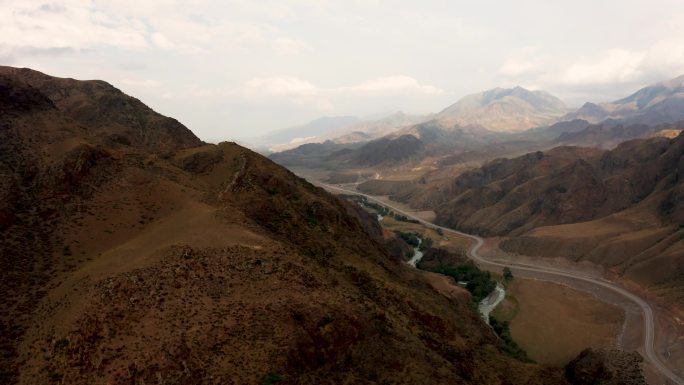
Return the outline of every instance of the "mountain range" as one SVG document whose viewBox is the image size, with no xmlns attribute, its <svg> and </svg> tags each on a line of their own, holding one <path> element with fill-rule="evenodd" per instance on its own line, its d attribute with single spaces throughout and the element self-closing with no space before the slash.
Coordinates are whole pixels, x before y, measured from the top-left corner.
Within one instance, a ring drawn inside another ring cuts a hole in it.
<svg viewBox="0 0 684 385">
<path fill-rule="evenodd" d="M 397 112 L 378 119 L 362 119 L 352 116 L 323 117 L 300 126 L 290 127 L 272 132 L 257 140 L 255 142 L 266 146 L 266 152 L 279 152 L 289 150 L 305 144 L 329 141 L 336 143 L 345 144 L 368 141 L 382 136 L 402 127 L 418 123 L 428 118 L 422 115 L 411 115 L 401 112 Z"/>
<path fill-rule="evenodd" d="M 470 294 L 441 276 L 411 269 L 391 245 L 402 241 L 382 230 L 373 215 L 326 192 L 262 156 L 234 143 L 205 144 L 178 121 L 161 115 L 106 82 L 56 78 L 28 69 L 0 67 L 0 288 L 0 382 L 10 384 L 101 384 L 291 383 L 304 384 L 339 383 L 584 384 L 603 375 L 588 374 L 582 365 L 602 365 L 600 359 L 581 357 L 565 370 L 521 361 L 506 355 L 492 329 L 483 323 L 470 304 Z"/>
<path fill-rule="evenodd" d="M 683 77 L 646 87 L 629 96 L 612 103 L 596 104 L 589 103 L 577 110 L 570 112 L 559 99 L 543 91 L 530 91 L 520 87 L 505 89 L 499 88 L 467 96 L 424 121 L 402 127 L 385 126 L 384 136 L 375 136 L 358 133 L 335 138 L 333 134 L 324 142 L 312 143 L 270 155 L 275 161 L 288 166 L 324 168 L 338 171 L 363 167 L 409 168 L 424 167 L 423 162 L 436 159 L 439 165 L 462 158 L 464 162 L 481 161 L 492 157 L 518 155 L 526 151 L 549 148 L 560 145 L 576 145 L 611 149 L 626 140 L 663 135 L 675 135 L 684 125 L 684 100 L 682 90 Z M 382 151 L 371 158 L 363 154 L 376 151 L 381 147 Z M 403 138 L 408 135 L 418 140 Z"/>
<path fill-rule="evenodd" d="M 509 239 L 501 244 L 504 250 L 526 255 L 567 258 L 574 261 L 588 261 L 600 265 L 665 297 L 673 304 L 684 304 L 684 282 L 679 272 L 684 268 L 684 238 L 681 230 L 684 226 L 682 171 L 684 167 L 684 134 L 673 138 L 658 137 L 628 141 L 609 151 L 578 147 L 557 147 L 544 152 L 540 151 L 509 159 L 496 159 L 460 175 L 432 181 L 429 174 L 414 183 L 370 181 L 360 185 L 360 189 L 368 193 L 389 195 L 416 208 L 436 211 L 438 223 L 487 236 L 505 236 Z"/>
<path fill-rule="evenodd" d="M 467 96 L 437 114 L 419 115 L 410 115 L 398 112 L 377 120 L 362 121 L 352 117 L 327 117 L 318 119 L 304 125 L 279 130 L 266 136 L 260 143 L 270 143 L 269 152 L 280 152 L 292 150 L 301 145 L 330 141 L 336 144 L 348 144 L 368 142 L 387 135 L 398 136 L 411 132 L 411 127 L 423 125 L 428 127 L 433 126 L 449 131 L 454 130 L 501 132 L 515 132 L 552 123 L 568 112 L 560 99 L 542 91 L 529 91 L 521 87 L 516 87 L 511 89 L 498 88 L 481 93 Z"/>
<path fill-rule="evenodd" d="M 609 120 L 617 120 L 627 123 L 647 124 L 652 125 L 677 122 L 684 119 L 684 75 L 677 78 L 648 86 L 627 97 L 608 103 L 587 103 L 577 110 L 565 116 L 562 120 L 582 119 L 592 123 L 597 123 Z"/>
<path fill-rule="evenodd" d="M 427 121 L 401 129 L 375 140 L 347 145 L 332 143 L 310 145 L 311 156 L 304 158 L 298 148 L 270 156 L 279 163 L 299 162 L 297 167 L 327 169 L 329 182 L 354 183 L 362 193 L 388 196 L 417 210 L 433 210 L 441 224 L 485 236 L 505 237 L 500 246 L 506 251 L 531 256 L 552 256 L 596 264 L 655 293 L 668 303 L 684 304 L 684 284 L 679 273 L 683 259 L 680 229 L 684 224 L 679 202 L 684 154 L 680 132 L 684 130 L 682 88 L 684 77 L 649 86 L 615 102 L 596 105 L 557 117 L 555 123 L 519 132 L 499 132 L 479 126 L 445 123 L 445 116 L 456 116 L 464 111 L 481 111 L 499 103 L 538 96 L 537 108 L 560 112 L 563 106 L 543 93 L 531 93 L 522 89 L 494 90 L 465 98 Z M 671 266 L 668 270 L 657 269 L 662 263 Z"/>
<path fill-rule="evenodd" d="M 269 133 L 260 138 L 256 139 L 254 142 L 268 146 L 270 151 L 280 151 L 298 146 L 309 142 L 319 137 L 362 122 L 360 118 L 353 116 L 333 116 L 331 117 L 322 117 L 302 125 L 284 128 Z"/>
</svg>

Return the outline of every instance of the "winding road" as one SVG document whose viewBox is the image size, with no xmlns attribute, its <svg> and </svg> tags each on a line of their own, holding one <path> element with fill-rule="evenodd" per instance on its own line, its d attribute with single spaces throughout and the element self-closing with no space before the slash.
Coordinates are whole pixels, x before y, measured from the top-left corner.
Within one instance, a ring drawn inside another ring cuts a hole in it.
<svg viewBox="0 0 684 385">
<path fill-rule="evenodd" d="M 608 289 L 626 298 L 637 305 L 642 311 L 644 329 L 643 334 L 642 348 L 647 360 L 666 378 L 675 384 L 684 385 L 684 379 L 675 373 L 660 359 L 655 350 L 655 327 L 654 314 L 652 308 L 645 300 L 617 285 L 605 279 L 562 270 L 525 264 L 511 263 L 501 263 L 483 258 L 478 252 L 485 242 L 481 237 L 465 233 L 446 227 L 440 226 L 422 219 L 369 195 L 316 181 L 317 184 L 327 190 L 363 196 L 370 200 L 388 207 L 401 214 L 418 221 L 425 226 L 473 239 L 475 243 L 468 252 L 471 259 L 483 265 L 502 268 L 507 266 L 515 270 L 524 271 L 579 280 Z"/>
</svg>

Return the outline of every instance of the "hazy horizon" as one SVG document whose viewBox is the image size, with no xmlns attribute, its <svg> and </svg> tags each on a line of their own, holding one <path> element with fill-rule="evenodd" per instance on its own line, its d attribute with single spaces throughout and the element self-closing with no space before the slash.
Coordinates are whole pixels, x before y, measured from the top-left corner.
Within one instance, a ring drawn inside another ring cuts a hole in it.
<svg viewBox="0 0 684 385">
<path fill-rule="evenodd" d="M 508 2 L 427 1 L 419 4 L 407 1 L 359 0 L 352 1 L 302 0 L 250 2 L 245 0 L 184 2 L 169 0 L 150 2 L 118 1 L 0 1 L 1 22 L 0 64 L 33 68 L 55 76 L 106 80 L 164 114 L 178 119 L 206 141 L 252 138 L 280 128 L 299 125 L 323 116 L 377 116 L 398 111 L 415 114 L 438 112 L 463 96 L 496 87 L 519 86 L 548 91 L 574 108 L 587 101 L 604 102 L 624 96 L 643 86 L 684 74 L 684 2 L 669 0 L 645 1 L 561 2 L 552 4 L 539 0 Z"/>
</svg>

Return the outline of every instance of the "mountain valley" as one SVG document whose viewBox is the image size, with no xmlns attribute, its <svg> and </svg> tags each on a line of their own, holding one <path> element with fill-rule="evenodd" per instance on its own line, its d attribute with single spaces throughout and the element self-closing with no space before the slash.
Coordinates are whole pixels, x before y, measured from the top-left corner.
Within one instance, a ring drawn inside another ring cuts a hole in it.
<svg viewBox="0 0 684 385">
<path fill-rule="evenodd" d="M 468 292 L 455 286 L 442 292 L 422 273 L 408 267 L 386 246 L 393 236 L 383 233 L 375 219 L 257 154 L 232 143 L 204 144 L 177 121 L 160 115 L 105 82 L 55 78 L 32 70 L 3 67 L 0 72 L 3 159 L 2 163 L 2 275 L 3 295 L 1 376 L 5 383 L 31 384 L 158 383 L 381 383 L 451 382 L 481 384 L 569 384 L 561 369 L 518 361 L 501 352 L 496 336 L 471 308 Z"/>
<path fill-rule="evenodd" d="M 667 105 L 678 111 L 678 79 L 647 87 L 613 104 L 636 107 L 613 108 L 622 114 L 587 116 L 582 110 L 558 115 L 546 125 L 515 132 L 497 132 L 481 127 L 446 127 L 439 122 L 440 113 L 434 120 L 399 129 L 394 133 L 374 141 L 335 147 L 334 151 L 322 151 L 303 162 L 289 164 L 291 159 L 300 160 L 297 149 L 270 155 L 272 159 L 315 181 L 332 184 L 346 191 L 354 191 L 419 212 L 434 212 L 433 222 L 439 225 L 491 238 L 494 245 L 493 254 L 507 261 L 555 266 L 587 268 L 647 298 L 671 326 L 662 326 L 669 337 L 663 348 L 675 369 L 684 362 L 684 352 L 681 348 L 684 313 L 683 249 L 680 240 L 680 172 L 684 156 L 681 117 L 674 112 L 661 113 Z"/>
<path fill-rule="evenodd" d="M 578 2 L 519 1 L 507 2 L 288 0 L 126 1 L 0 0 L 0 270 L 0 385 L 684 385 L 684 2 L 674 0 Z"/>
</svg>

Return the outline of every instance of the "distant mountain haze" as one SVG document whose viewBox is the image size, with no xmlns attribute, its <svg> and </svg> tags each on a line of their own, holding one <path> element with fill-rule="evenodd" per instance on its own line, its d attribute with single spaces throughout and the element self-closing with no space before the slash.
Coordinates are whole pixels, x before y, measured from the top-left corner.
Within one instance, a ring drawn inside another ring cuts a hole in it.
<svg viewBox="0 0 684 385">
<path fill-rule="evenodd" d="M 332 133 L 328 139 L 330 139 L 338 143 L 347 143 L 352 141 L 348 136 L 352 138 L 359 133 L 367 135 L 371 140 L 395 131 L 398 129 L 420 123 L 431 118 L 432 115 L 419 115 L 407 114 L 400 111 L 375 120 L 369 120 L 363 121 L 347 129 L 341 136 L 336 136 L 340 133 Z"/>
<path fill-rule="evenodd" d="M 676 134 L 684 127 L 684 75 L 675 79 L 648 86 L 631 95 L 611 103 L 598 104 L 588 103 L 570 114 L 562 101 L 545 91 L 531 91 L 521 87 L 494 89 L 466 96 L 435 115 L 413 116 L 398 113 L 377 121 L 357 123 L 322 136 L 308 138 L 302 142 L 270 147 L 276 154 L 270 158 L 282 164 L 340 169 L 367 166 L 395 167 L 403 165 L 413 167 L 428 157 L 444 158 L 449 165 L 460 160 L 483 160 L 491 156 L 519 155 L 522 150 L 546 149 L 559 145 L 575 145 L 611 149 L 626 140 Z M 407 139 L 396 140 L 408 135 L 419 139 L 406 148 Z M 383 153 L 367 156 L 382 147 Z M 306 149 L 297 147 L 308 142 Z"/>
<path fill-rule="evenodd" d="M 402 112 L 397 112 L 378 119 L 363 120 L 354 116 L 325 117 L 317 119 L 304 125 L 279 130 L 262 138 L 261 142 L 268 145 L 272 153 L 292 149 L 304 144 L 315 143 L 320 143 L 330 140 L 336 143 L 351 143 L 375 139 L 390 133 L 399 128 L 418 123 L 428 119 L 430 115 L 413 115 Z"/>
<path fill-rule="evenodd" d="M 275 130 L 254 141 L 268 145 L 283 144 L 292 142 L 295 143 L 303 144 L 307 138 L 316 137 L 330 132 L 336 130 L 353 125 L 360 122 L 360 118 L 353 116 L 333 116 L 329 117 L 322 117 L 301 125 Z"/>
<path fill-rule="evenodd" d="M 314 138 L 299 146 L 293 143 L 286 146 L 273 146 L 272 150 L 281 150 L 270 158 L 279 163 L 292 166 L 320 166 L 324 163 L 333 168 L 366 166 L 395 165 L 400 162 L 418 161 L 428 156 L 448 155 L 456 150 L 463 151 L 475 146 L 485 146 L 491 143 L 505 141 L 509 134 L 554 123 L 567 112 L 565 105 L 557 98 L 543 91 L 530 91 L 520 87 L 508 89 L 499 88 L 467 96 L 435 115 L 429 116 L 414 116 L 398 113 L 377 121 L 359 123 L 350 128 L 351 132 L 341 136 L 330 134 L 326 137 Z"/>
<path fill-rule="evenodd" d="M 638 123 L 652 125 L 667 123 L 673 123 L 684 119 L 684 74 L 674 79 L 654 84 L 643 88 L 628 97 L 609 103 L 587 103 L 577 110 L 564 116 L 562 120 L 582 119 L 592 123 L 602 122 L 609 119 L 620 120 L 630 123 Z"/>
<path fill-rule="evenodd" d="M 578 109 L 572 112 L 561 100 L 547 92 L 538 90 L 532 91 L 522 87 L 498 88 L 466 96 L 434 115 L 410 115 L 399 112 L 377 120 L 363 120 L 351 116 L 329 117 L 320 118 L 304 125 L 279 130 L 263 138 L 261 143 L 269 145 L 272 152 L 288 150 L 306 143 L 320 143 L 329 140 L 339 144 L 365 142 L 387 135 L 399 136 L 411 134 L 422 140 L 419 127 L 437 127 L 446 131 L 453 130 L 480 131 L 484 133 L 516 133 L 534 129 L 539 133 L 546 127 L 559 134 L 566 132 L 576 132 L 584 124 L 607 122 L 611 124 L 640 124 L 652 126 L 678 122 L 684 119 L 684 75 L 674 79 L 654 84 L 643 88 L 631 95 L 610 103 L 596 103 L 588 102 Z M 574 121 L 571 126 L 565 123 Z"/>
<path fill-rule="evenodd" d="M 517 132 L 550 124 L 556 121 L 568 111 L 565 104 L 558 98 L 544 91 L 531 91 L 521 87 L 507 89 L 497 88 L 483 92 L 466 96 L 454 104 L 441 111 L 435 118 L 444 125 L 477 126 L 496 132 Z"/>
</svg>

